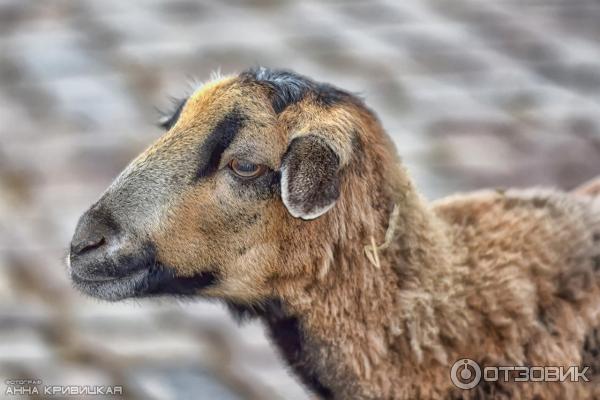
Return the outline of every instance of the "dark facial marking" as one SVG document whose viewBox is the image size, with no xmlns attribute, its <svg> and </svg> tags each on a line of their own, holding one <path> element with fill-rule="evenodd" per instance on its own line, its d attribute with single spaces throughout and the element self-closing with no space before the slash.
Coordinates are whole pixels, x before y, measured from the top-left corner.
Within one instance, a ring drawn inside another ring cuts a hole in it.
<svg viewBox="0 0 600 400">
<path fill-rule="evenodd" d="M 187 101 L 187 97 L 186 99 L 173 99 L 175 106 L 175 108 L 173 112 L 165 114 L 164 116 L 160 118 L 159 122 L 159 126 L 164 129 L 167 130 L 171 129 L 176 123 Z"/>
<path fill-rule="evenodd" d="M 105 259 L 98 261 L 94 264 L 87 266 L 87 271 L 85 276 L 72 272 L 72 280 L 76 287 L 85 294 L 111 301 L 134 297 L 142 297 L 166 295 L 184 296 L 197 295 L 200 290 L 207 287 L 218 283 L 218 275 L 210 270 L 187 277 L 177 276 L 174 270 L 156 261 L 156 248 L 149 242 L 145 242 L 138 250 L 135 255 L 125 255 L 112 259 Z"/>
<path fill-rule="evenodd" d="M 246 118 L 242 113 L 235 109 L 225 116 L 215 127 L 205 140 L 201 147 L 200 154 L 200 165 L 195 179 L 200 179 L 210 175 L 217 170 L 222 154 L 232 142 L 243 125 Z"/>
<path fill-rule="evenodd" d="M 279 114 L 289 106 L 298 102 L 305 98 L 309 94 L 313 94 L 317 102 L 324 106 L 330 106 L 343 101 L 361 102 L 356 97 L 331 85 L 323 83 L 319 83 L 299 74 L 285 70 L 270 69 L 263 67 L 258 67 L 247 70 L 240 75 L 243 79 L 261 83 L 270 89 L 272 106 L 275 112 Z"/>
<path fill-rule="evenodd" d="M 157 296 L 164 295 L 187 296 L 196 295 L 200 289 L 213 285 L 218 282 L 218 278 L 216 274 L 210 271 L 202 272 L 196 274 L 188 277 L 179 277 L 169 268 L 157 264 L 150 272 L 144 285 L 139 288 L 139 296 Z"/>
<path fill-rule="evenodd" d="M 322 399 L 333 399 L 333 392 L 320 381 L 307 355 L 306 349 L 308 345 L 305 332 L 300 321 L 296 316 L 288 314 L 279 300 L 271 300 L 259 305 L 242 305 L 230 302 L 226 303 L 233 316 L 240 321 L 253 318 L 260 318 L 268 328 L 270 336 L 286 361 L 305 385 Z"/>
</svg>

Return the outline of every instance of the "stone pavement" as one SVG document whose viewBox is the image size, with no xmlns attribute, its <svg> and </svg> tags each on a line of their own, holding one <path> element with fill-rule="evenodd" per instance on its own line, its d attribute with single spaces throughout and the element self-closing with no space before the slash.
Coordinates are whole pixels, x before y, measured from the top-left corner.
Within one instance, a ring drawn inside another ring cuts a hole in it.
<svg viewBox="0 0 600 400">
<path fill-rule="evenodd" d="M 258 64 L 289 68 L 362 94 L 379 114 L 419 186 L 431 199 L 455 191 L 490 186 L 542 184 L 570 188 L 600 172 L 600 2 L 589 0 L 472 1 L 468 0 L 243 1 L 141 0 L 68 1 L 0 0 L 0 396 L 6 392 L 6 378 L 38 378 L 49 384 L 117 384 L 125 386 L 125 399 L 308 399 L 275 354 L 256 323 L 238 327 L 218 304 L 144 301 L 107 304 L 83 298 L 70 287 L 62 258 L 78 217 L 134 155 L 159 136 L 156 108 L 169 108 L 168 95 L 178 96 L 190 91 L 190 81 L 207 79 L 212 71 L 234 72 Z"/>
</svg>

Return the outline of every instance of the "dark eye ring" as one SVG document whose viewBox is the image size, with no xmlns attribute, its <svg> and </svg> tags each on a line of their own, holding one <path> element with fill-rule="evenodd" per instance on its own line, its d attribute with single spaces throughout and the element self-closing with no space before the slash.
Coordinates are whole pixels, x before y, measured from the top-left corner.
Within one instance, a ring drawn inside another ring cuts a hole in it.
<svg viewBox="0 0 600 400">
<path fill-rule="evenodd" d="M 234 173 L 240 177 L 248 179 L 257 177 L 265 173 L 267 169 L 266 165 L 259 164 L 255 164 L 244 160 L 232 159 L 228 164 L 230 168 Z"/>
</svg>

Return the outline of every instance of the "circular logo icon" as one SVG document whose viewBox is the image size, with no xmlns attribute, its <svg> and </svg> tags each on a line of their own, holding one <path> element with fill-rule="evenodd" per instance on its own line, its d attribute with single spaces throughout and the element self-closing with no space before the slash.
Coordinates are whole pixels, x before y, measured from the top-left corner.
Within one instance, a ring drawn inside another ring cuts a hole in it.
<svg viewBox="0 0 600 400">
<path fill-rule="evenodd" d="M 467 390 L 476 387 L 481 379 L 482 375 L 480 366 L 473 360 L 464 358 L 459 360 L 454 363 L 451 369 L 451 374 L 450 372 L 452 383 L 458 388 Z"/>
</svg>

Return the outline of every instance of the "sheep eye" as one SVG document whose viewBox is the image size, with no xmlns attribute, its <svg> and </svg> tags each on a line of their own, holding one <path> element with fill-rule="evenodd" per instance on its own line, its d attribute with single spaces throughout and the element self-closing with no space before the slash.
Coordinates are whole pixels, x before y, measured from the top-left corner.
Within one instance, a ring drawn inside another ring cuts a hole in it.
<svg viewBox="0 0 600 400">
<path fill-rule="evenodd" d="M 242 160 L 234 159 L 230 161 L 229 166 L 234 173 L 239 176 L 243 178 L 254 178 L 259 176 L 265 173 L 267 168 L 263 165 L 257 164 Z"/>
</svg>

